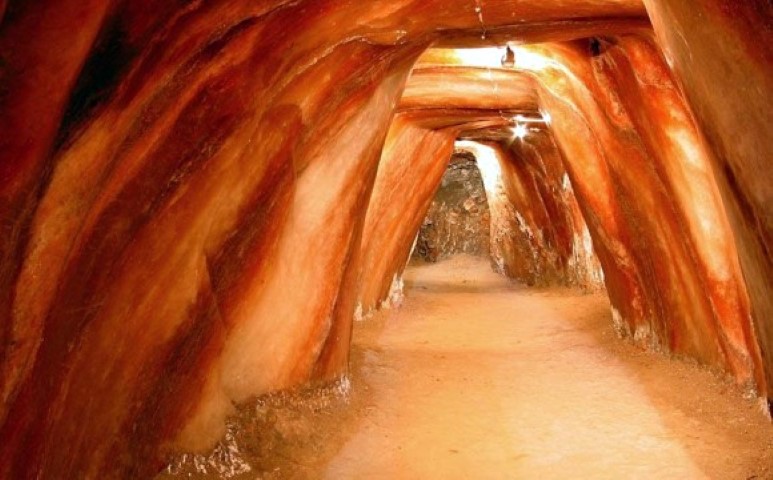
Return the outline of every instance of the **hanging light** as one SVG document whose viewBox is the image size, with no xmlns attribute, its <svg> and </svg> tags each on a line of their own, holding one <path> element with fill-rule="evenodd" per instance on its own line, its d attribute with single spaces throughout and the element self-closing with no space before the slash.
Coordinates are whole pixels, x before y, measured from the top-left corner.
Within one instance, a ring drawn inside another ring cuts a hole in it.
<svg viewBox="0 0 773 480">
<path fill-rule="evenodd" d="M 501 66 L 504 68 L 514 68 L 515 64 L 515 54 L 513 50 L 508 46 L 507 46 L 504 54 L 501 59 Z"/>
</svg>

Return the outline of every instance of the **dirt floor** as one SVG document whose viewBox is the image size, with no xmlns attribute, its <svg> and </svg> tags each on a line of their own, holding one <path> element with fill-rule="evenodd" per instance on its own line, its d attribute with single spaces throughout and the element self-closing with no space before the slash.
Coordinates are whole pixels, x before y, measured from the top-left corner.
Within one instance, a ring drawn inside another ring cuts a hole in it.
<svg viewBox="0 0 773 480">
<path fill-rule="evenodd" d="M 321 391 L 270 396 L 244 408 L 232 423 L 230 437 L 212 457 L 186 457 L 170 470 L 175 476 L 215 478 L 444 479 L 773 479 L 773 425 L 762 415 L 759 403 L 728 381 L 696 365 L 641 350 L 614 336 L 607 298 L 602 294 L 587 295 L 568 289 L 527 289 L 491 272 L 487 261 L 462 255 L 438 264 L 410 267 L 406 273 L 406 300 L 401 309 L 383 312 L 355 326 L 351 378 Z"/>
</svg>

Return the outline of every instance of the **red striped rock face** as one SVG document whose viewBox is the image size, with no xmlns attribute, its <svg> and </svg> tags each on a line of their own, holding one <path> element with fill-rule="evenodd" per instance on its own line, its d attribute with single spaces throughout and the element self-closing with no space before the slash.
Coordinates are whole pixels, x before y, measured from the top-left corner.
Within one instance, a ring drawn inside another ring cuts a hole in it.
<svg viewBox="0 0 773 480">
<path fill-rule="evenodd" d="M 360 2 L 312 1 L 117 2 L 47 1 L 0 1 L 0 314 L 0 439 L 0 478 L 146 478 L 160 469 L 167 452 L 206 448 L 222 434 L 223 420 L 235 403 L 270 391 L 345 375 L 352 317 L 358 302 L 366 309 L 378 306 L 401 267 L 459 134 L 507 125 L 509 112 L 549 112 L 554 142 L 534 143 L 545 169 L 545 190 L 566 170 L 601 262 L 620 328 L 654 345 L 694 356 L 763 387 L 773 364 L 761 362 L 749 315 L 757 322 L 759 338 L 771 344 L 762 294 L 769 286 L 771 269 L 764 236 L 743 213 L 763 214 L 765 188 L 749 174 L 715 179 L 709 165 L 731 165 L 731 172 L 752 172 L 748 147 L 725 142 L 712 111 L 733 114 L 697 86 L 718 71 L 680 77 L 701 122 L 697 128 L 654 43 L 624 33 L 646 34 L 646 11 L 635 0 L 481 0 L 479 12 L 470 1 L 413 0 Z M 549 62 L 516 71 L 480 71 L 429 53 L 409 81 L 415 59 L 433 42 L 451 46 L 572 39 L 591 35 L 614 35 L 615 43 L 595 57 L 580 43 L 552 44 L 527 50 Z M 571 204 L 540 193 L 544 210 L 564 211 L 563 228 L 554 227 L 556 247 L 566 252 L 579 218 L 564 212 Z M 720 32 L 749 32 L 729 25 L 724 9 L 708 9 Z M 652 0 L 659 37 L 671 28 L 658 13 L 672 2 Z M 763 72 L 760 56 L 750 55 L 741 67 Z M 753 300 L 751 309 L 738 260 L 737 242 Z M 728 200 L 734 223 L 727 222 L 719 192 Z M 512 152 L 532 166 L 528 152 Z M 730 48 L 716 53 L 724 59 L 736 53 Z M 498 78 L 496 92 L 485 87 Z"/>
<path fill-rule="evenodd" d="M 604 52 L 590 58 L 586 50 L 574 44 L 536 49 L 546 60 L 546 67 L 535 74 L 544 78 L 542 98 L 554 119 L 554 131 L 563 149 L 575 184 L 592 204 L 586 207 L 586 216 L 596 228 L 599 250 L 614 308 L 620 308 L 621 328 L 643 343 L 696 357 L 709 364 L 720 364 L 742 380 L 756 380 L 758 384 L 764 384 L 755 336 L 749 321 L 749 305 L 729 228 L 709 162 L 710 157 L 660 59 L 648 41 L 623 37 L 604 47 Z M 569 109 L 567 98 L 575 105 Z"/>
<path fill-rule="evenodd" d="M 773 185 L 770 180 L 770 153 L 773 148 L 773 140 L 768 127 L 773 120 L 769 106 L 773 85 L 770 72 L 773 59 L 770 46 L 773 41 L 770 25 L 773 14 L 770 3 L 763 0 L 734 1 L 730 0 L 715 0 L 698 2 L 694 5 L 674 0 L 645 0 L 657 38 L 692 108 L 693 113 L 712 153 L 711 162 L 735 237 L 752 308 L 752 313 L 767 373 L 768 396 L 773 397 L 773 297 L 773 255 Z"/>
<path fill-rule="evenodd" d="M 489 195 L 492 213 L 492 239 L 493 259 L 502 273 L 529 285 L 570 285 L 593 291 L 603 286 L 603 273 L 593 250 L 590 234 L 576 200 L 571 183 L 563 165 L 563 160 L 548 130 L 531 128 L 528 135 L 522 139 L 512 138 L 500 143 L 489 143 L 483 146 L 482 155 L 488 150 L 501 170 L 501 188 L 493 188 Z"/>
</svg>

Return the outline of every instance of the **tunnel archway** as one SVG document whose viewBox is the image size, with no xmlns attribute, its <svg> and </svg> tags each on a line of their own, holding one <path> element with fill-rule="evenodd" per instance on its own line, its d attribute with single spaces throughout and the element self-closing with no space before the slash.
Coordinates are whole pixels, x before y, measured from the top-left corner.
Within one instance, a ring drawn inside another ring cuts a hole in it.
<svg viewBox="0 0 773 480">
<path fill-rule="evenodd" d="M 550 114 L 552 136 L 599 255 L 619 330 L 644 345 L 695 358 L 757 388 L 762 401 L 773 393 L 773 354 L 768 176 L 760 165 L 771 145 L 766 131 L 769 53 L 752 31 L 771 18 L 769 6 L 755 0 L 728 9 L 719 0 L 702 2 L 703 25 L 688 21 L 692 12 L 671 0 L 490 1 L 312 2 L 28 2 L 0 1 L 1 94 L 0 99 L 0 212 L 4 225 L 0 243 L 0 307 L 1 329 L 0 476 L 14 479 L 52 476 L 145 477 L 159 470 L 167 453 L 208 448 L 224 433 L 224 418 L 241 402 L 270 391 L 337 379 L 346 374 L 353 313 L 377 308 L 405 261 L 420 214 L 455 140 L 463 131 L 508 125 L 514 115 L 541 112 Z M 515 49 L 515 70 L 470 67 L 447 50 L 459 47 L 500 48 L 508 42 L 526 44 Z M 728 89 L 733 101 L 705 87 L 747 78 L 756 88 Z M 590 38 L 603 38 L 604 49 L 589 46 Z M 693 52 L 707 66 L 692 70 Z M 745 103 L 752 107 L 748 119 L 736 110 Z M 118 60 L 99 68 L 113 52 Z"/>
<path fill-rule="evenodd" d="M 512 73 L 500 68 L 496 75 L 514 75 L 524 78 L 521 97 L 533 102 L 538 95 L 543 106 L 531 104 L 532 112 L 543 108 L 558 128 L 556 134 L 564 167 L 572 184 L 577 184 L 580 204 L 596 243 L 613 304 L 613 317 L 619 329 L 652 348 L 686 352 L 709 363 L 725 362 L 730 370 L 746 369 L 751 374 L 758 359 L 751 325 L 747 323 L 748 299 L 743 292 L 728 295 L 735 287 L 721 288 L 707 296 L 705 306 L 663 294 L 663 282 L 681 285 L 674 292 L 683 292 L 686 270 L 646 273 L 657 267 L 644 252 L 658 244 L 663 256 L 679 258 L 675 264 L 690 265 L 696 257 L 690 250 L 706 248 L 706 228 L 729 229 L 710 170 L 707 153 L 700 150 L 701 142 L 694 127 L 686 116 L 675 118 L 667 128 L 693 137 L 696 147 L 686 153 L 683 143 L 661 137 L 657 148 L 646 130 L 641 141 L 631 140 L 640 136 L 614 89 L 615 78 L 604 71 L 604 61 L 587 41 L 516 49 L 516 66 L 521 58 L 522 71 Z M 501 56 L 501 50 L 481 50 L 478 59 L 484 66 L 464 67 L 467 51 L 443 50 L 432 51 L 421 58 L 410 80 L 417 78 L 417 90 L 430 88 L 425 76 L 448 76 L 449 65 L 459 65 L 464 72 L 463 82 L 477 73 L 488 88 L 491 101 L 496 102 L 499 86 L 492 71 Z M 731 284 L 743 283 L 736 256 L 730 252 L 721 260 L 717 257 L 698 261 L 693 278 L 696 286 L 722 278 Z M 443 125 L 443 111 L 440 115 L 430 107 L 419 113 L 410 81 L 404 99 L 419 123 L 435 128 Z M 703 179 L 691 197 L 712 198 L 714 207 L 708 209 L 687 198 L 691 194 L 678 194 L 676 184 L 685 174 Z M 648 41 L 624 36 L 615 48 L 605 47 L 608 55 L 627 50 L 641 57 L 653 51 Z M 478 111 L 471 114 L 473 120 L 508 126 L 513 121 L 504 115 L 501 106 L 491 109 L 488 117 Z M 727 343 L 717 351 L 712 344 L 701 344 L 699 339 L 712 336 L 695 332 L 702 329 L 708 331 L 725 330 Z M 543 91 L 527 81 L 534 78 L 554 79 L 556 75 L 568 77 L 564 83 L 537 83 L 559 86 L 561 91 Z M 698 162 L 678 167 L 662 151 L 689 155 Z M 676 86 L 672 84 L 670 93 L 664 94 L 674 106 Z M 380 173 L 387 177 L 391 174 L 387 157 Z M 652 207 L 662 205 L 664 209 L 656 218 L 651 216 Z M 735 356 L 744 349 L 751 349 L 746 361 Z M 456 112 L 447 116 L 462 131 Z M 673 239 L 686 235 L 685 244 L 677 246 Z M 676 223 L 680 217 L 691 230 L 686 231 Z M 660 87 L 668 86 L 668 79 L 660 76 Z M 645 244 L 626 246 L 634 238 Z M 728 245 L 718 245 L 715 251 L 727 251 Z M 573 61 L 583 65 L 584 73 L 573 66 Z M 408 242 L 404 238 L 399 248 L 404 251 Z M 391 278 L 398 269 L 393 267 L 387 277 Z M 733 280 L 726 276 L 729 271 L 735 271 Z M 675 312 L 685 309 L 685 319 Z M 676 195 L 676 202 L 667 199 L 670 195 Z"/>
</svg>

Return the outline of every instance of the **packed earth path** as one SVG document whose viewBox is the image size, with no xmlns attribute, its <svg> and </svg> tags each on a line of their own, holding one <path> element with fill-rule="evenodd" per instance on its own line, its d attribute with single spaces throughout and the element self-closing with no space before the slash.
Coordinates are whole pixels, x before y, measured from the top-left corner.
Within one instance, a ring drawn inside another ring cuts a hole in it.
<svg viewBox="0 0 773 480">
<path fill-rule="evenodd" d="M 773 428 L 756 397 L 730 380 L 695 363 L 640 349 L 615 334 L 606 295 L 565 288 L 528 288 L 493 272 L 487 259 L 462 255 L 434 264 L 410 265 L 405 274 L 405 298 L 401 307 L 381 311 L 354 326 L 350 377 L 334 384 L 270 394 L 242 406 L 229 421 L 229 434 L 211 454 L 179 456 L 157 480 L 196 478 L 202 480 L 283 480 L 287 479 L 374 480 L 524 479 L 773 480 Z"/>
<path fill-rule="evenodd" d="M 643 351 L 616 336 L 612 325 L 608 301 L 603 293 L 588 294 L 565 288 L 526 288 L 492 272 L 486 259 L 459 255 L 442 263 L 410 266 L 406 272 L 406 299 L 401 308 L 381 313 L 356 325 L 353 342 L 352 409 L 337 436 L 343 445 L 313 476 L 334 479 L 569 479 L 773 479 L 773 428 L 752 396 L 725 379 L 693 363 Z"/>
</svg>

